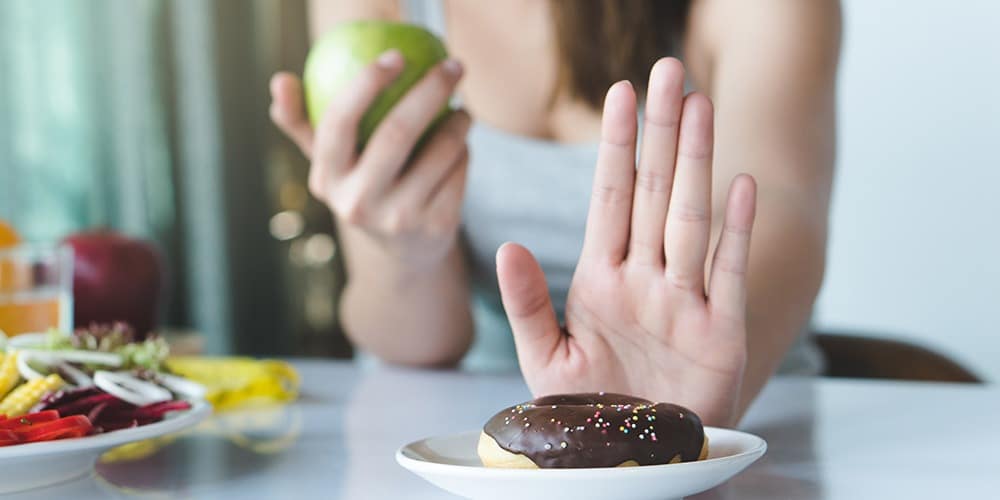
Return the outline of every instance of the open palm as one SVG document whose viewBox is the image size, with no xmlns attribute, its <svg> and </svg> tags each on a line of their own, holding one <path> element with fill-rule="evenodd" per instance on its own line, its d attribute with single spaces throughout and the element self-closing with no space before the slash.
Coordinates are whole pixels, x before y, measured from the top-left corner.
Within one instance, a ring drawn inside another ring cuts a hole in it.
<svg viewBox="0 0 1000 500">
<path fill-rule="evenodd" d="M 725 220 L 706 284 L 705 271 L 711 231 L 711 176 L 713 141 L 713 109 L 709 98 L 696 93 L 683 97 L 684 70 L 678 60 L 665 58 L 652 68 L 647 96 L 641 155 L 636 169 L 636 95 L 627 81 L 614 84 L 607 94 L 602 121 L 602 137 L 582 252 L 567 299 L 565 329 L 558 324 L 540 267 L 528 250 L 515 244 L 504 245 L 497 254 L 498 277 L 504 304 L 512 327 L 522 372 L 535 396 L 569 392 L 614 391 L 688 406 L 710 425 L 734 425 L 746 358 L 745 277 L 756 194 L 753 179 L 743 174 L 734 179 L 727 200 Z"/>
</svg>

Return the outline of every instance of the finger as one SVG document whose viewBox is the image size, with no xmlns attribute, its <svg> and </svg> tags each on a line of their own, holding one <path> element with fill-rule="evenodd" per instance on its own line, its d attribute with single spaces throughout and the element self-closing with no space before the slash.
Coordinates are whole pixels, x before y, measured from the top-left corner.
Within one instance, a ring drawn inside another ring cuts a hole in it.
<svg viewBox="0 0 1000 500">
<path fill-rule="evenodd" d="M 364 176 L 374 189 L 384 189 L 394 181 L 402 167 L 407 161 L 417 141 L 449 100 L 462 73 L 462 67 L 457 61 L 449 59 L 431 69 L 389 112 L 375 130 L 358 163 L 359 175 Z"/>
<path fill-rule="evenodd" d="M 679 136 L 674 178 L 665 229 L 666 276 L 669 282 L 676 287 L 696 293 L 701 297 L 704 293 L 704 269 L 709 242 L 711 219 L 711 175 L 713 140 L 713 111 L 711 101 L 703 95 L 693 92 L 684 101 Z"/>
<path fill-rule="evenodd" d="M 278 72 L 270 79 L 270 89 L 272 97 L 272 101 L 269 111 L 272 121 L 298 146 L 305 156 L 311 157 L 312 153 L 314 131 L 305 114 L 302 86 L 300 80 L 293 74 L 286 72 Z"/>
<path fill-rule="evenodd" d="M 664 228 L 672 183 L 684 89 L 684 69 L 679 60 L 672 58 L 663 58 L 656 63 L 651 71 L 647 93 L 640 161 L 636 174 L 635 191 L 632 213 L 631 235 L 628 251 L 628 259 L 650 265 L 662 265 L 664 260 Z"/>
<path fill-rule="evenodd" d="M 751 176 L 745 174 L 735 177 L 729 191 L 723 227 L 719 242 L 714 255 L 710 273 L 709 302 L 713 310 L 721 313 L 727 317 L 745 319 L 746 297 L 746 272 L 748 267 L 752 226 L 755 217 L 756 197 L 756 184 Z"/>
<path fill-rule="evenodd" d="M 468 172 L 468 150 L 463 148 L 462 152 L 447 176 L 439 185 L 432 194 L 426 208 L 427 218 L 430 222 L 431 230 L 440 234 L 452 231 L 459 226 L 461 215 L 461 206 L 464 198 L 465 188 Z"/>
<path fill-rule="evenodd" d="M 459 158 L 467 153 L 465 139 L 471 124 L 470 116 L 463 109 L 453 113 L 435 132 L 428 143 L 422 148 L 390 193 L 389 198 L 390 204 L 406 207 L 424 207 L 428 202 L 435 191 L 458 163 Z"/>
<path fill-rule="evenodd" d="M 313 160 L 327 166 L 337 173 L 344 173 L 353 162 L 356 153 L 359 123 L 364 115 L 380 92 L 397 78 L 404 66 L 404 59 L 397 49 L 390 49 L 379 56 L 376 61 L 368 66 L 341 92 L 331 102 L 317 126 L 314 147 L 315 156 Z"/>
<path fill-rule="evenodd" d="M 554 312 L 543 272 L 536 260 L 526 248 L 513 243 L 506 243 L 497 251 L 497 273 L 503 304 L 511 326 L 519 361 L 523 370 L 527 368 L 546 366 L 554 356 L 562 338 L 562 334 Z"/>
<path fill-rule="evenodd" d="M 605 100 L 602 121 L 602 137 L 594 177 L 583 248 L 581 257 L 603 259 L 619 264 L 624 258 L 629 236 L 629 227 L 635 171 L 636 103 L 634 91 L 628 81 L 620 81 L 610 88 Z"/>
</svg>

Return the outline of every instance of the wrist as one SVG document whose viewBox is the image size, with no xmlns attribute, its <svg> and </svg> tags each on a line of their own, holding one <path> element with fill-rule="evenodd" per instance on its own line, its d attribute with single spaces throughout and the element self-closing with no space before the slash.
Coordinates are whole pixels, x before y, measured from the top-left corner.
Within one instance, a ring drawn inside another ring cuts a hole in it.
<svg viewBox="0 0 1000 500">
<path fill-rule="evenodd" d="M 376 288 L 387 289 L 402 292 L 426 285 L 430 281 L 438 280 L 447 275 L 452 258 L 461 258 L 460 250 L 454 242 L 443 251 L 432 253 L 416 253 L 403 248 L 388 248 L 375 242 L 369 245 L 352 245 L 351 254 L 364 253 L 363 263 L 358 261 L 355 266 L 350 265 L 351 259 L 350 254 L 346 257 L 348 264 L 348 287 L 352 283 L 379 284 Z"/>
</svg>

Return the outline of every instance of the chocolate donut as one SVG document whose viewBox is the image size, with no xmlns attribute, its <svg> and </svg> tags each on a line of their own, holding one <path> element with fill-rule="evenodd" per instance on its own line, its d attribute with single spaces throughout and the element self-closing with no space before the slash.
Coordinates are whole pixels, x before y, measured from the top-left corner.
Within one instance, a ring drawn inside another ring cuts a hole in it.
<svg viewBox="0 0 1000 500">
<path fill-rule="evenodd" d="M 485 424 L 478 446 L 478 453 L 485 466 L 507 468 L 579 468 L 654 465 L 701 460 L 707 456 L 707 440 L 700 418 L 691 411 L 681 406 L 665 403 L 655 403 L 641 398 L 609 393 L 587 393 L 547 396 L 507 408 L 496 414 Z"/>
</svg>

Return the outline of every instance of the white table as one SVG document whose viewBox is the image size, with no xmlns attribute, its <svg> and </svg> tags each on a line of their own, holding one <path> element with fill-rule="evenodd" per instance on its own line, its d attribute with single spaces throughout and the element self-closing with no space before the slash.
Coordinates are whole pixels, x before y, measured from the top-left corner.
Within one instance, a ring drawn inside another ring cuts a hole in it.
<svg viewBox="0 0 1000 500">
<path fill-rule="evenodd" d="M 479 375 L 384 368 L 361 370 L 346 362 L 297 361 L 305 385 L 300 402 L 285 408 L 231 414 L 209 422 L 211 429 L 185 435 L 143 459 L 99 466 L 92 476 L 20 495 L 16 498 L 122 498 L 136 495 L 181 498 L 255 498 L 432 499 L 453 498 L 396 465 L 393 454 L 401 444 L 431 435 L 476 429 L 498 409 L 529 397 L 518 375 Z M 1000 388 L 988 386 L 776 378 L 767 388 L 741 426 L 770 442 L 767 456 L 727 484 L 695 499 L 727 499 L 1000 498 Z"/>
</svg>

